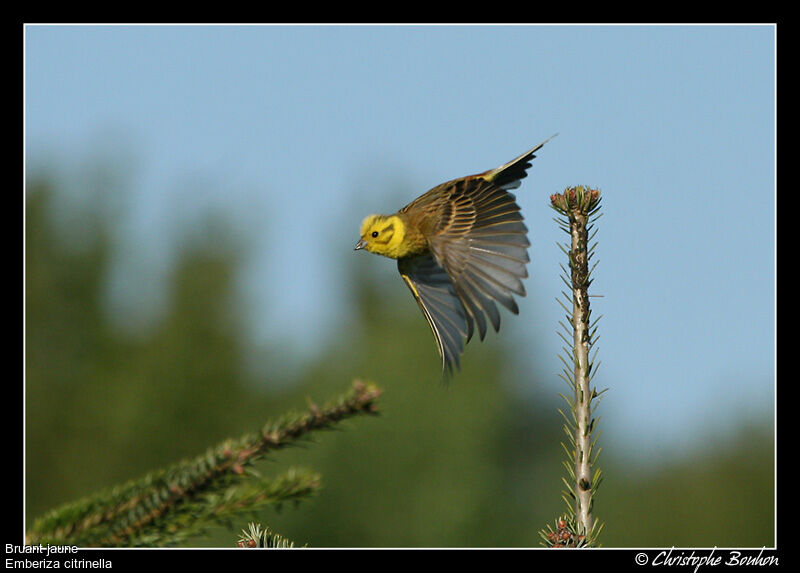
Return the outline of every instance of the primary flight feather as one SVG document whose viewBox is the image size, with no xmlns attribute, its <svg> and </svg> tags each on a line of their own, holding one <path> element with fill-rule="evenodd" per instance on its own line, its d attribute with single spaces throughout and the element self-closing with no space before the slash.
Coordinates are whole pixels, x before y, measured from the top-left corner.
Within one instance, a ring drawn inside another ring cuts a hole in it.
<svg viewBox="0 0 800 573">
<path fill-rule="evenodd" d="M 525 289 L 520 279 L 527 278 L 528 246 L 527 230 L 514 195 L 508 191 L 519 187 L 535 154 L 551 137 L 508 163 L 491 170 L 443 183 L 431 189 L 392 215 L 370 215 L 362 222 L 360 239 L 354 248 L 397 259 L 400 273 L 419 305 L 433 332 L 442 361 L 443 372 L 447 375 L 459 366 L 459 357 L 476 328 L 482 341 L 487 330 L 487 321 L 497 332 L 501 323 L 497 302 L 516 315 L 519 309 L 512 295 L 525 296 Z"/>
</svg>

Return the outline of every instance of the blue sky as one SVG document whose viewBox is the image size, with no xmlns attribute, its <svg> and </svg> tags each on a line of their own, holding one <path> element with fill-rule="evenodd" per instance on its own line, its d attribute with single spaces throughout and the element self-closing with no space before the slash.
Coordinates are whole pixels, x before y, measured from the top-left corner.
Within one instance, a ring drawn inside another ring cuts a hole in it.
<svg viewBox="0 0 800 573">
<path fill-rule="evenodd" d="M 529 296 L 520 303 L 522 319 L 506 320 L 501 335 L 524 341 L 536 336 L 552 358 L 553 382 L 545 391 L 560 391 L 557 329 L 561 237 L 546 198 L 570 185 L 588 184 L 604 191 L 604 214 L 598 225 L 595 315 L 602 314 L 598 385 L 613 388 L 602 404 L 606 433 L 633 440 L 633 448 L 682 449 L 696 443 L 698 429 L 724 434 L 741 418 L 771 410 L 774 401 L 775 317 L 775 29 L 771 26 L 27 26 L 25 34 L 26 158 L 29 172 L 42 167 L 73 175 L 100 156 L 130 175 L 119 195 L 126 216 L 119 230 L 119 253 L 109 284 L 109 308 L 114 316 L 156 319 L 163 296 L 158 286 L 171 256 L 209 210 L 223 210 L 252 248 L 241 280 L 254 340 L 281 340 L 295 345 L 300 356 L 313 356 L 340 323 L 353 277 L 344 276 L 336 263 L 355 244 L 361 219 L 370 212 L 391 212 L 439 182 L 498 166 L 558 131 L 559 135 L 542 149 L 517 195 L 532 233 Z M 71 200 L 87 201 L 77 184 Z M 393 279 L 394 265 L 377 261 Z"/>
</svg>

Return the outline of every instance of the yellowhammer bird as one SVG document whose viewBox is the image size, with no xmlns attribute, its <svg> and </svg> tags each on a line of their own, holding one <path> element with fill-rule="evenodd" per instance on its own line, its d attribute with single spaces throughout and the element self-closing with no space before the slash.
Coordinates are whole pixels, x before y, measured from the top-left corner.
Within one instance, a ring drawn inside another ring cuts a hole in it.
<svg viewBox="0 0 800 573">
<path fill-rule="evenodd" d="M 354 248 L 397 259 L 399 271 L 418 303 L 435 336 L 445 375 L 452 374 L 454 365 L 459 368 L 459 356 L 471 338 L 476 324 L 482 341 L 486 332 L 487 316 L 496 332 L 501 324 L 496 301 L 516 315 L 519 311 L 512 294 L 526 295 L 521 279 L 527 277 L 528 248 L 527 230 L 514 195 L 507 190 L 519 187 L 535 154 L 551 137 L 510 162 L 491 170 L 443 183 L 433 188 L 392 215 L 369 215 L 361 225 L 361 238 Z"/>
</svg>

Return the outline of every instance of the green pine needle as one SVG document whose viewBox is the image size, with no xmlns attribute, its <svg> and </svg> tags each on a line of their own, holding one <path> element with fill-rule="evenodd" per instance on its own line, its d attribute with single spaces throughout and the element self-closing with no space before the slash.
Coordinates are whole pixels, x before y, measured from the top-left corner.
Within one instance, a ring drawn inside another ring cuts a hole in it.
<svg viewBox="0 0 800 573">
<path fill-rule="evenodd" d="M 562 498 L 567 505 L 567 514 L 556 520 L 556 528 L 547 525 L 547 529 L 539 532 L 547 547 L 584 547 L 597 545 L 597 535 L 603 526 L 593 516 L 594 496 L 602 479 L 602 472 L 596 465 L 600 449 L 595 447 L 599 434 L 597 427 L 599 420 L 594 414 L 600 394 L 589 386 L 598 369 L 596 341 L 599 318 L 592 320 L 588 289 L 593 283 L 592 274 L 599 261 L 592 260 L 596 252 L 596 243 L 592 243 L 598 231 L 594 224 L 600 215 L 600 192 L 583 186 L 577 186 L 551 196 L 551 207 L 561 216 L 554 219 L 562 230 L 569 235 L 570 241 L 557 246 L 567 257 L 567 265 L 561 264 L 562 281 L 569 291 L 563 291 L 557 301 L 566 314 L 566 322 L 559 321 L 558 335 L 564 343 L 563 354 L 559 355 L 564 369 L 558 374 L 571 390 L 569 394 L 559 393 L 569 408 L 569 415 L 561 409 L 557 409 L 564 420 L 563 428 L 567 440 L 561 443 L 565 454 Z"/>
<path fill-rule="evenodd" d="M 193 459 L 180 461 L 165 469 L 154 471 L 141 478 L 60 507 L 37 519 L 26 536 L 26 544 L 38 544 L 90 546 L 171 546 L 204 529 L 207 524 L 220 522 L 240 513 L 254 511 L 268 505 L 305 498 L 319 488 L 320 476 L 304 470 L 290 470 L 282 476 L 271 480 L 261 479 L 252 465 L 269 453 L 292 445 L 314 431 L 333 428 L 339 421 L 358 415 L 378 413 L 375 403 L 381 392 L 374 385 L 355 382 L 351 391 L 321 408 L 311 404 L 307 413 L 286 415 L 274 422 L 267 423 L 260 432 L 225 441 Z"/>
<path fill-rule="evenodd" d="M 273 532 L 267 527 L 262 528 L 260 524 L 250 522 L 247 530 L 243 530 L 237 542 L 237 547 L 248 548 L 294 548 L 295 546 L 293 542 Z"/>
</svg>

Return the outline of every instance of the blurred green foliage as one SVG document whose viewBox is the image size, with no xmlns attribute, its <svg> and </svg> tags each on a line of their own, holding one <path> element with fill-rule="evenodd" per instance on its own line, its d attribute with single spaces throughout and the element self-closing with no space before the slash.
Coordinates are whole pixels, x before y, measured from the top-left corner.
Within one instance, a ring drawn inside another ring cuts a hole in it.
<svg viewBox="0 0 800 573">
<path fill-rule="evenodd" d="M 400 280 L 390 292 L 376 275 L 395 271 L 358 255 L 343 263 L 352 267 L 355 316 L 342 317 L 342 328 L 321 357 L 305 367 L 291 387 L 272 388 L 267 380 L 258 380 L 242 366 L 246 343 L 232 307 L 239 261 L 233 245 L 200 243 L 182 251 L 171 274 L 169 311 L 152 330 L 134 337 L 112 326 L 102 300 L 113 252 L 113 214 L 90 210 L 67 219 L 88 238 L 77 247 L 66 242 L 53 217 L 58 182 L 29 176 L 26 209 L 26 419 L 25 470 L 27 523 L 48 509 L 200 452 L 225 438 L 260 428 L 266 420 L 344 392 L 354 377 L 372 380 L 382 388 L 381 417 L 347 422 L 344 430 L 317 435 L 314 444 L 281 452 L 258 467 L 265 475 L 276 474 L 293 463 L 322 473 L 321 494 L 297 507 L 260 516 L 261 523 L 298 544 L 313 547 L 539 547 L 538 531 L 564 512 L 561 490 L 562 431 L 558 397 L 540 394 L 534 403 L 513 394 L 507 352 L 496 337 L 470 345 L 462 373 L 447 387 L 440 384 L 440 365 L 428 327 Z M 663 463 L 647 473 L 629 471 L 614 450 L 625 445 L 604 443 L 600 462 L 606 476 L 597 498 L 596 516 L 606 524 L 600 540 L 604 546 L 769 546 L 774 544 L 773 438 L 770 419 L 761 426 L 741 429 L 728 448 L 709 447 Z M 243 522 L 190 542 L 194 546 L 234 546 Z M 552 379 L 560 366 L 555 358 L 530 380 Z M 278 361 L 282 349 L 273 348 L 268 355 Z"/>
</svg>

